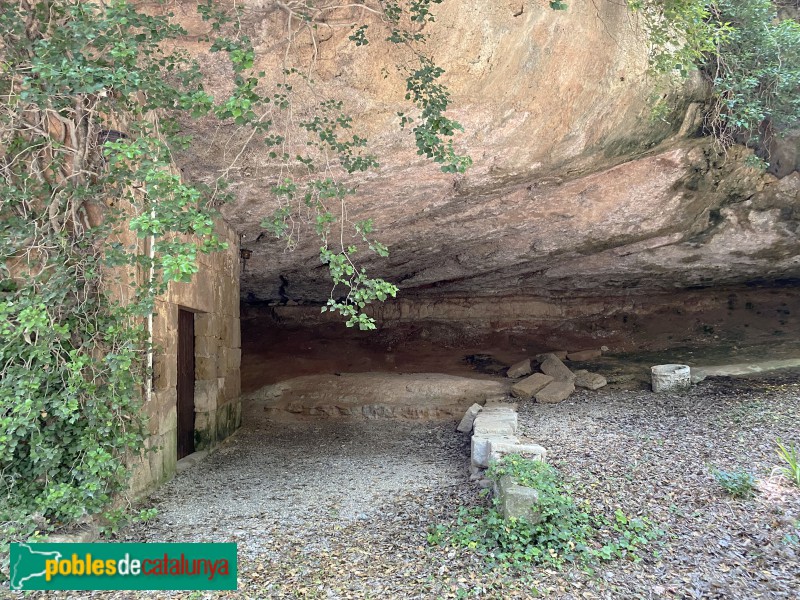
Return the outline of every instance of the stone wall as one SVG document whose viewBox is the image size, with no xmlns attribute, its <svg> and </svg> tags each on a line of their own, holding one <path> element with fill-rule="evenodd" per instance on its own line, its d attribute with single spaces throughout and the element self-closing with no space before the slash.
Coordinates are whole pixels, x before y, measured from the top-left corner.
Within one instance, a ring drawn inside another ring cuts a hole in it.
<svg viewBox="0 0 800 600">
<path fill-rule="evenodd" d="M 226 251 L 198 257 L 200 272 L 195 275 L 191 283 L 172 284 L 165 296 L 158 300 L 153 321 L 153 337 L 157 350 L 154 359 L 152 398 L 144 406 L 148 418 L 150 436 L 146 442 L 148 451 L 135 468 L 130 491 L 136 496 L 169 479 L 175 473 L 177 457 L 177 375 L 178 318 L 179 308 L 195 313 L 195 450 L 207 450 L 234 432 L 241 423 L 240 385 L 240 370 L 241 350 L 239 308 L 239 240 L 235 232 L 224 222 L 219 222 L 216 229 L 220 239 L 226 241 L 229 247 Z"/>
</svg>

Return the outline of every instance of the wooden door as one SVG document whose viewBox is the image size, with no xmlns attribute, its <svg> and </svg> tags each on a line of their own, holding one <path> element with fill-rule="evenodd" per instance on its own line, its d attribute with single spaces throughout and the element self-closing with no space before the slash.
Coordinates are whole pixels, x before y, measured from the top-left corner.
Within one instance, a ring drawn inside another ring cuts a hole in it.
<svg viewBox="0 0 800 600">
<path fill-rule="evenodd" d="M 178 333 L 177 369 L 177 458 L 180 459 L 194 452 L 195 401 L 194 397 L 195 383 L 195 352 L 194 313 L 179 308 Z"/>
</svg>

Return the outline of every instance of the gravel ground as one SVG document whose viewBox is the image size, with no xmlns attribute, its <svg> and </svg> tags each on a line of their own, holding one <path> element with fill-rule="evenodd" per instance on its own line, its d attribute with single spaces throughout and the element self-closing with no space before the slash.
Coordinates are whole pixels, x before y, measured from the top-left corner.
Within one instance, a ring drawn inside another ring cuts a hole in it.
<svg viewBox="0 0 800 600">
<path fill-rule="evenodd" d="M 549 449 L 549 461 L 563 471 L 578 498 L 587 498 L 595 505 L 647 516 L 665 530 L 659 558 L 606 564 L 596 573 L 535 569 L 524 575 L 487 570 L 480 558 L 465 550 L 428 546 L 425 535 L 430 525 L 451 520 L 459 505 L 480 503 L 477 486 L 468 481 L 468 437 L 456 433 L 452 423 L 321 421 L 274 423 L 257 414 L 245 415 L 245 428 L 203 463 L 175 478 L 151 497 L 159 517 L 122 533 L 118 541 L 234 541 L 239 543 L 239 591 L 223 593 L 50 593 L 47 598 L 408 598 L 700 598 L 741 599 L 800 597 L 800 489 L 786 487 L 773 470 L 780 463 L 775 452 L 775 437 L 800 444 L 800 371 L 768 376 L 707 380 L 684 395 L 654 395 L 649 392 L 606 389 L 595 392 L 579 392 L 560 405 L 521 404 L 520 421 L 524 433 Z M 759 479 L 760 493 L 752 500 L 733 500 L 722 492 L 709 472 L 711 466 L 723 469 L 746 468 Z"/>
</svg>

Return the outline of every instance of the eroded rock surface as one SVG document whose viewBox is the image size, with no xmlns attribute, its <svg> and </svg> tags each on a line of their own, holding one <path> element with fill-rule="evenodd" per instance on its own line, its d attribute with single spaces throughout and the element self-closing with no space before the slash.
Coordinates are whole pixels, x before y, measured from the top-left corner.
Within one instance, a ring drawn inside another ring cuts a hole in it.
<svg viewBox="0 0 800 600">
<path fill-rule="evenodd" d="M 511 296 L 557 298 L 576 293 L 586 296 L 639 295 L 690 287 L 779 282 L 800 279 L 798 137 L 789 137 L 775 153 L 775 176 L 744 167 L 745 149 L 735 148 L 720 156 L 707 140 L 694 138 L 704 89 L 690 86 L 665 100 L 673 111 L 663 119 L 652 118 L 652 95 L 659 83 L 646 75 L 647 49 L 642 28 L 623 3 L 572 3 L 567 13 L 539 4 L 453 0 L 436 7 L 437 21 L 429 26 L 428 51 L 447 72 L 445 81 L 452 93 L 451 115 L 466 127 L 456 146 L 473 157 L 475 165 L 464 175 L 445 174 L 416 155 L 412 139 L 396 127 L 397 111 L 406 111 L 404 81 L 393 67 L 411 56 L 397 56 L 378 35 L 365 49 L 348 42 L 349 28 L 322 28 L 313 40 L 304 33 L 295 38 L 293 52 L 298 66 L 315 54 L 313 77 L 326 96 L 343 99 L 354 118 L 354 131 L 371 139 L 370 150 L 380 157 L 381 171 L 353 181 L 360 193 L 349 201 L 349 220 L 374 219 L 377 236 L 392 249 L 389 259 L 367 259 L 365 266 L 401 287 L 401 297 L 419 303 L 431 298 L 474 299 Z M 283 305 L 323 302 L 330 292 L 326 270 L 318 263 L 318 242 L 309 231 L 294 252 L 288 252 L 258 225 L 278 207 L 268 192 L 280 173 L 267 148 L 246 143 L 245 134 L 235 128 L 210 129 L 202 124 L 192 130 L 203 143 L 202 150 L 179 157 L 186 175 L 212 183 L 221 169 L 231 167 L 236 201 L 222 210 L 253 254 L 241 279 L 243 299 Z M 287 15 L 278 2 L 241 1 L 243 30 L 253 38 L 259 52 L 256 67 L 280 81 Z M 185 3 L 178 17 L 190 32 L 185 46 L 200 58 L 214 92 L 228 89 L 231 70 L 198 39 L 208 28 Z M 321 98 L 296 86 L 295 114 L 304 117 Z"/>
<path fill-rule="evenodd" d="M 503 380 L 482 380 L 432 373 L 400 374 L 371 372 L 313 375 L 294 378 L 264 387 L 244 398 L 252 404 L 258 406 L 276 418 L 291 416 L 314 416 L 409 419 L 430 419 L 460 417 L 471 404 L 482 404 L 490 399 L 506 397 L 510 383 Z"/>
</svg>

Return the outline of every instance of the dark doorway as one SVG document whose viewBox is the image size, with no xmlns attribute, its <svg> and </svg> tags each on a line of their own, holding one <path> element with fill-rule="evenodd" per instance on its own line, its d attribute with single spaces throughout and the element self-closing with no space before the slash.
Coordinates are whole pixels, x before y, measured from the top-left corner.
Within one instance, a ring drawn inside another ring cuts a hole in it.
<svg viewBox="0 0 800 600">
<path fill-rule="evenodd" d="M 195 350 L 194 313 L 179 308 L 178 331 L 177 367 L 177 458 L 180 459 L 194 452 L 195 404 L 194 392 L 195 388 Z"/>
</svg>

